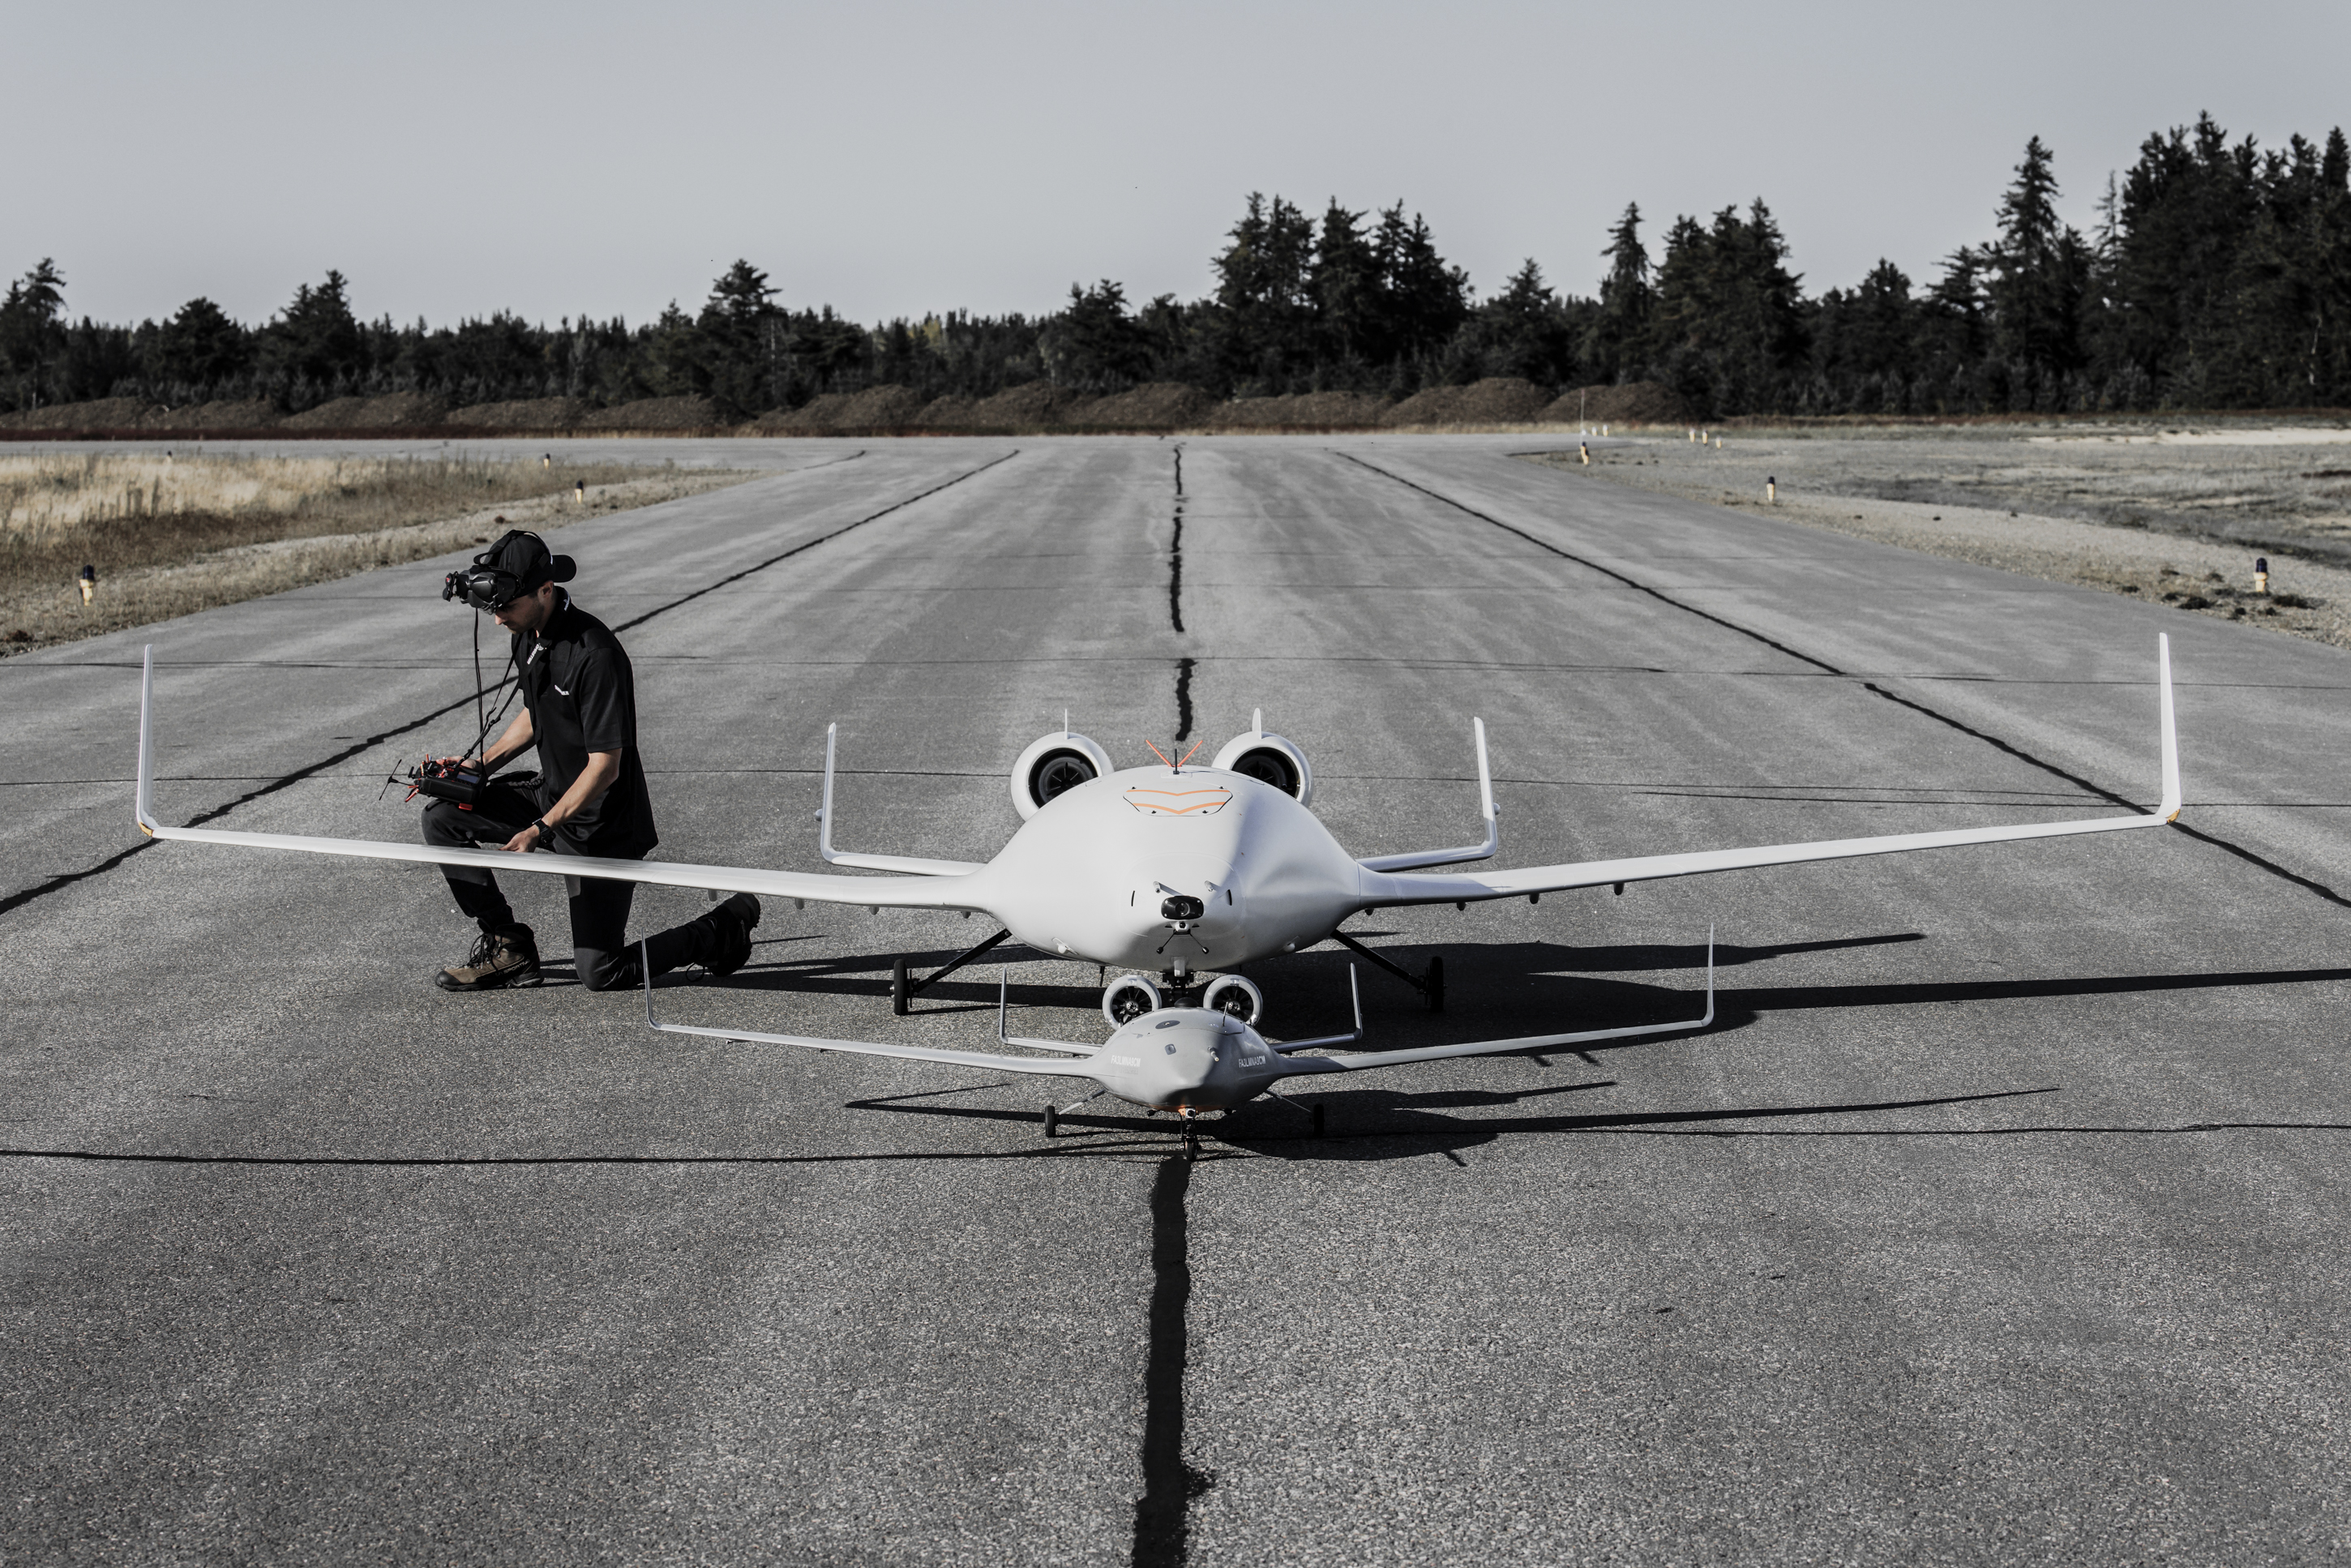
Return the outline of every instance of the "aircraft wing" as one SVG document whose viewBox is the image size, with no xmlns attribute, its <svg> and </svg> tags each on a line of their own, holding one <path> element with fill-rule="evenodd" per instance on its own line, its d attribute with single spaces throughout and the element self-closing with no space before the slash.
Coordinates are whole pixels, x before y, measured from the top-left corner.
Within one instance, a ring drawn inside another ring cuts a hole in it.
<svg viewBox="0 0 2351 1568">
<path fill-rule="evenodd" d="M 1715 1018 L 1714 934 L 1710 928 L 1708 946 L 1706 1006 L 1701 1017 L 1684 1021 L 1409 1049 L 1388 1052 L 1356 1052 L 1321 1057 L 1284 1055 L 1283 1060 L 1291 1075 L 1364 1071 L 1456 1058 L 1576 1046 L 1606 1040 L 1709 1028 Z M 1308 1041 L 1275 1049 L 1292 1051 Z M 1359 1009 L 1357 1034 L 1361 1032 Z"/>
<path fill-rule="evenodd" d="M 479 867 L 485 870 L 595 878 L 864 906 L 985 911 L 986 906 L 971 898 L 969 875 L 860 877 L 537 852 L 521 854 L 494 850 L 436 847 L 415 843 L 164 826 L 152 810 L 152 647 L 143 666 L 135 808 L 138 827 L 153 838 L 391 861 Z"/>
<path fill-rule="evenodd" d="M 1877 855 L 1922 850 L 2160 827 L 2175 821 L 2182 806 L 2168 635 L 2158 635 L 2162 800 L 2151 814 L 2104 817 L 1986 828 L 1963 829 L 1648 856 L 1473 873 L 1416 875 L 1383 873 L 1367 866 L 1362 882 L 1364 907 L 1484 901 L 1550 892 L 1782 864 Z"/>
<path fill-rule="evenodd" d="M 1092 1077 L 1083 1059 L 1097 1053 L 1097 1048 L 1057 1041 L 1008 1040 L 1008 1043 L 1030 1044 L 1079 1055 L 1081 1060 L 1064 1061 L 963 1051 L 673 1024 L 655 1021 L 650 971 L 642 962 L 647 1027 L 657 1031 L 741 1042 L 788 1046 L 956 1065 L 984 1071 L 1072 1077 Z"/>
</svg>

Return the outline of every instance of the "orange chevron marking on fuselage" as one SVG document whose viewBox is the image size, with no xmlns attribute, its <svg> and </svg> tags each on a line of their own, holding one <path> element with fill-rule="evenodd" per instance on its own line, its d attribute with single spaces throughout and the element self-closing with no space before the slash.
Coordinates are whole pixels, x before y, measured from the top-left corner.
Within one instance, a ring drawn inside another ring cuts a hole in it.
<svg viewBox="0 0 2351 1568">
<path fill-rule="evenodd" d="M 1130 807 L 1147 814 L 1202 816 L 1214 813 L 1232 800 L 1233 792 L 1224 788 L 1181 791 L 1132 788 L 1124 792 Z"/>
</svg>

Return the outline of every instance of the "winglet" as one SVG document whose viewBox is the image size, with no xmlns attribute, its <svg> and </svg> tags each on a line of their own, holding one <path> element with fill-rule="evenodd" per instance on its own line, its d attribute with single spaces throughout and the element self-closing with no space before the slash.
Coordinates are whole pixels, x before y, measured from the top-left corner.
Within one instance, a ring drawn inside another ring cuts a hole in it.
<svg viewBox="0 0 2351 1568">
<path fill-rule="evenodd" d="M 1710 922 L 1708 948 L 1707 966 L 1707 1001 L 1706 1011 L 1697 1026 L 1702 1028 L 1710 1026 L 1714 1020 L 1716 1012 L 1715 995 L 1715 957 L 1716 928 Z"/>
<path fill-rule="evenodd" d="M 142 653 L 142 676 L 134 804 L 135 821 L 140 829 L 151 838 L 156 837 L 159 825 L 152 815 L 152 647 L 148 643 Z"/>
<path fill-rule="evenodd" d="M 654 1020 L 652 981 L 649 956 L 649 938 L 641 937 L 641 972 L 643 991 L 646 1024 L 649 1029 L 660 1031 L 661 1026 Z"/>
<path fill-rule="evenodd" d="M 1349 965 L 1350 987 L 1354 1022 L 1353 1039 L 1359 1041 L 1364 1038 L 1365 1032 L 1360 1000 L 1360 992 L 1356 967 L 1352 961 Z"/>
<path fill-rule="evenodd" d="M 1498 809 L 1493 796 L 1489 762 L 1485 727 L 1481 717 L 1473 717 L 1481 797 L 1481 812 L 1489 827 L 1488 841 L 1492 849 L 1499 850 L 1499 839 L 1496 822 Z"/>
<path fill-rule="evenodd" d="M 820 809 L 818 813 L 820 825 L 820 849 L 822 859 L 830 864 L 837 860 L 831 841 L 833 795 L 837 731 L 837 723 L 828 723 L 826 754 Z"/>
<path fill-rule="evenodd" d="M 2168 633 L 2158 633 L 2162 800 L 2157 810 L 2165 821 L 2176 821 L 2183 806 Z"/>
</svg>

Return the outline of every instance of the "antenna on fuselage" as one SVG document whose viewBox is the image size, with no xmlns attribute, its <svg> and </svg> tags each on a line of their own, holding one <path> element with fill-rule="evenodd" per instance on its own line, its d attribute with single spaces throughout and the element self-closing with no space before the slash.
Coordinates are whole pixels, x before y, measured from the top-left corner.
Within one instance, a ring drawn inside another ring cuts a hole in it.
<svg viewBox="0 0 2351 1568">
<path fill-rule="evenodd" d="M 1262 707 L 1253 709 L 1252 723 L 1254 739 L 1262 740 L 1265 735 L 1262 720 Z"/>
</svg>

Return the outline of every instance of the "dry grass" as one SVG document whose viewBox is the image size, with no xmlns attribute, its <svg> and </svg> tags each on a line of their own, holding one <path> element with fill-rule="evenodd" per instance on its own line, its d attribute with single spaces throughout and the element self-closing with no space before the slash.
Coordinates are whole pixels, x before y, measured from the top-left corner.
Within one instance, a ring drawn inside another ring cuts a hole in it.
<svg viewBox="0 0 2351 1568">
<path fill-rule="evenodd" d="M 1578 473 L 2055 581 L 2091 587 L 2351 649 L 2351 429 L 2232 421 L 2225 425 L 2160 424 L 2056 430 L 2022 426 L 1726 431 L 1720 451 L 1671 436 L 1594 450 L 1587 469 L 1572 449 L 1538 456 Z M 2252 591 L 2255 558 L 2269 558 L 2271 593 Z M 1777 480 L 1778 502 L 1766 501 L 1766 483 Z"/>
<path fill-rule="evenodd" d="M 487 538 L 503 524 L 546 529 L 592 516 L 742 482 L 751 474 L 610 463 L 555 463 L 448 457 L 336 458 L 138 455 L 0 456 L 0 650 L 15 652 L 209 608 L 363 570 L 427 558 Z M 85 609 L 73 579 L 87 562 L 99 580 L 95 602 Z"/>
</svg>

